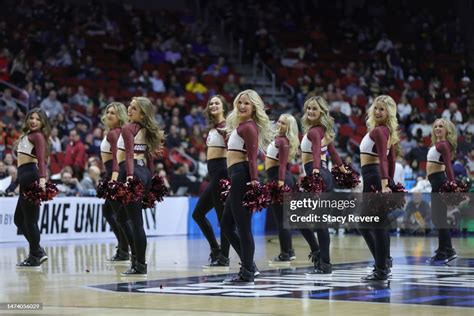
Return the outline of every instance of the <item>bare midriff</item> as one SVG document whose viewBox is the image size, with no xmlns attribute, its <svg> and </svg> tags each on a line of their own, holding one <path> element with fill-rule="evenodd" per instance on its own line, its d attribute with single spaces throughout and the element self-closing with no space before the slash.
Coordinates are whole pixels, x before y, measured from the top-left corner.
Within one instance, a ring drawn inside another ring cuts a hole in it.
<svg viewBox="0 0 474 316">
<path fill-rule="evenodd" d="M 113 157 L 112 153 L 101 152 L 101 159 L 103 163 L 105 163 L 113 159 Z"/>
<path fill-rule="evenodd" d="M 207 152 L 207 160 L 223 158 L 226 158 L 227 156 L 227 152 L 226 148 L 218 147 L 208 147 Z"/>
<path fill-rule="evenodd" d="M 278 166 L 279 166 L 279 161 L 268 157 L 266 157 L 265 162 L 265 170 L 268 170 L 273 167 Z"/>
<path fill-rule="evenodd" d="M 235 151 L 230 150 L 228 151 L 227 152 L 227 166 L 228 168 L 231 166 L 240 162 L 246 161 L 248 160 L 247 155 L 245 152 Z"/>
<path fill-rule="evenodd" d="M 304 166 L 306 164 L 313 161 L 313 155 L 309 153 L 302 152 L 302 162 Z M 326 161 L 326 156 L 327 155 L 323 154 L 321 156 L 321 161 Z"/>
<path fill-rule="evenodd" d="M 441 163 L 431 162 L 428 161 L 426 167 L 427 176 L 438 172 L 444 172 L 445 170 L 445 165 Z"/>
<path fill-rule="evenodd" d="M 38 163 L 37 159 L 23 153 L 19 152 L 18 155 L 17 162 L 17 166 L 19 167 L 22 165 L 30 163 Z"/>
<path fill-rule="evenodd" d="M 120 163 L 124 161 L 125 161 L 126 154 L 124 150 L 120 149 L 118 149 L 117 152 L 117 162 Z M 145 154 L 143 153 L 137 154 L 139 153 L 134 153 L 134 160 L 145 160 Z"/>
<path fill-rule="evenodd" d="M 370 154 L 365 154 L 361 153 L 360 156 L 361 166 L 363 166 L 373 164 L 380 164 L 380 160 L 379 160 L 378 156 L 368 155 Z"/>
</svg>

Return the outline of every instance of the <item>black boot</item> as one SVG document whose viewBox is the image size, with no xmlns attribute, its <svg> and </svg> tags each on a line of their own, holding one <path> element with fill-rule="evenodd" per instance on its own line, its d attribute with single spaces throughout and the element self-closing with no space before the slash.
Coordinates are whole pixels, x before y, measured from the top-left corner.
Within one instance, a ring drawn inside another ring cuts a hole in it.
<svg viewBox="0 0 474 316">
<path fill-rule="evenodd" d="M 307 273 L 312 275 L 317 274 L 332 274 L 332 266 L 330 263 L 326 263 L 321 260 L 320 260 L 317 268 L 315 268 L 311 273 Z"/>
<path fill-rule="evenodd" d="M 292 261 L 296 259 L 296 257 L 294 249 L 290 249 L 288 252 L 288 254 L 290 258 L 291 262 Z"/>
<path fill-rule="evenodd" d="M 277 263 L 282 263 L 291 262 L 291 260 L 289 254 L 287 253 L 282 252 L 277 256 L 272 259 L 272 262 Z"/>
<path fill-rule="evenodd" d="M 314 251 L 309 254 L 308 259 L 313 262 L 314 268 L 315 270 L 319 269 L 320 257 L 320 251 L 318 250 L 319 251 Z"/>
<path fill-rule="evenodd" d="M 210 262 L 209 267 L 229 267 L 230 260 L 228 259 L 230 258 L 224 257 L 221 253 L 216 259 Z"/>
<path fill-rule="evenodd" d="M 216 247 L 218 248 L 211 248 L 211 252 L 209 256 L 209 262 L 212 263 L 212 262 L 217 260 L 220 256 L 221 255 L 221 251 L 220 247 Z"/>
<path fill-rule="evenodd" d="M 239 273 L 235 276 L 231 278 L 223 280 L 223 284 L 240 285 L 253 285 L 254 283 L 254 271 L 250 271 L 246 269 L 242 266 Z"/>
<path fill-rule="evenodd" d="M 361 278 L 361 281 L 364 282 L 386 282 L 388 281 L 389 273 L 387 268 L 381 269 L 376 267 L 372 273 L 366 276 Z"/>
<path fill-rule="evenodd" d="M 147 274 L 147 264 L 145 263 L 141 263 L 135 260 L 134 260 L 131 265 L 130 269 L 122 273 L 122 276 L 146 276 Z"/>
<path fill-rule="evenodd" d="M 125 251 L 119 248 L 117 248 L 116 254 L 115 254 L 110 258 L 105 260 L 112 262 L 119 262 L 126 261 L 130 260 L 130 253 L 129 255 L 128 251 Z"/>
</svg>

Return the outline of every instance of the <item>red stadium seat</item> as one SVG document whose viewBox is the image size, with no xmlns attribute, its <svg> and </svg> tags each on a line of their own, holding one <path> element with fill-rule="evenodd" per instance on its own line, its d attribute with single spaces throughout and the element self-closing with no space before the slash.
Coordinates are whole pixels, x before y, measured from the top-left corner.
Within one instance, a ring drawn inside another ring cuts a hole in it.
<svg viewBox="0 0 474 316">
<path fill-rule="evenodd" d="M 354 132 L 353 128 L 349 125 L 348 124 L 344 124 L 339 128 L 338 133 L 339 136 L 351 136 Z"/>
</svg>

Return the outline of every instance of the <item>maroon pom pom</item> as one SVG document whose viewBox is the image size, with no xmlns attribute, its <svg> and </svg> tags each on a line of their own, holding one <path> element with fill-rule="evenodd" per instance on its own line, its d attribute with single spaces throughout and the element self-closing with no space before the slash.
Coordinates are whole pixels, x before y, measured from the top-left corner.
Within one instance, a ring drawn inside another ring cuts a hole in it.
<svg viewBox="0 0 474 316">
<path fill-rule="evenodd" d="M 28 186 L 23 190 L 23 194 L 24 198 L 28 200 L 37 206 L 40 206 L 42 201 L 48 201 L 53 199 L 57 195 L 59 191 L 55 184 L 50 181 L 46 182 L 44 191 L 39 185 L 39 181 L 35 181 Z"/>
<path fill-rule="evenodd" d="M 144 195 L 142 203 L 142 208 L 144 209 L 153 208 L 155 207 L 155 203 L 157 199 L 155 194 L 151 191 Z"/>
<path fill-rule="evenodd" d="M 219 181 L 219 184 L 220 198 L 222 202 L 225 202 L 230 191 L 231 186 L 231 182 L 230 179 L 224 178 Z"/>
<path fill-rule="evenodd" d="M 383 193 L 379 191 L 373 186 L 371 186 L 371 191 L 378 194 L 370 200 L 371 208 L 380 212 L 387 212 L 392 210 L 399 209 L 404 207 L 406 202 L 405 199 L 405 194 L 399 194 L 402 193 L 408 193 L 404 186 L 400 183 L 395 184 L 390 182 L 388 186 L 391 190 L 391 192 Z"/>
<path fill-rule="evenodd" d="M 318 172 L 317 174 L 313 174 L 306 176 L 303 178 L 299 187 L 299 191 L 301 192 L 316 193 L 318 194 L 325 191 L 326 187 L 326 186 L 322 177 Z"/>
<path fill-rule="evenodd" d="M 454 181 L 446 181 L 442 186 L 440 190 L 440 196 L 443 202 L 444 203 L 450 206 L 457 206 L 468 197 L 466 193 L 468 190 L 467 184 L 459 181 L 458 182 Z"/>
<path fill-rule="evenodd" d="M 120 200 L 119 199 L 119 193 L 123 190 L 125 185 L 123 183 L 113 180 L 107 182 L 106 194 L 105 198 L 116 201 Z"/>
<path fill-rule="evenodd" d="M 268 190 L 271 196 L 271 200 L 273 204 L 283 204 L 284 193 L 288 193 L 292 191 L 290 187 L 289 186 L 285 184 L 281 187 L 278 185 L 278 181 L 273 181 L 266 184 Z"/>
<path fill-rule="evenodd" d="M 100 180 L 97 186 L 96 191 L 97 192 L 96 195 L 98 198 L 107 199 L 108 199 L 108 180 Z"/>
<path fill-rule="evenodd" d="M 130 179 L 124 184 L 117 186 L 117 195 L 116 193 L 117 200 L 126 205 L 135 202 L 137 202 L 143 199 L 144 191 L 144 186 L 139 179 L 135 178 Z"/>
<path fill-rule="evenodd" d="M 332 167 L 331 172 L 336 182 L 339 186 L 343 188 L 350 189 L 357 187 L 361 181 L 360 180 L 360 176 L 353 168 L 350 164 L 345 164 L 343 165 L 348 172 L 346 173 L 342 172 L 339 168 L 340 167 Z"/>
<path fill-rule="evenodd" d="M 271 196 L 266 186 L 259 183 L 250 183 L 247 185 L 248 189 L 244 195 L 243 202 L 243 206 L 249 208 L 251 212 L 257 212 L 268 206 L 271 202 Z"/>
<path fill-rule="evenodd" d="M 51 200 L 58 195 L 59 191 L 59 190 L 55 184 L 49 181 L 45 183 L 45 189 L 43 194 L 44 194 L 42 199 L 43 201 L 47 201 Z"/>
<path fill-rule="evenodd" d="M 164 198 L 169 192 L 168 188 L 167 188 L 163 179 L 161 176 L 155 175 L 152 180 L 151 192 L 152 192 L 154 196 L 156 201 L 161 202 L 162 202 Z"/>
</svg>

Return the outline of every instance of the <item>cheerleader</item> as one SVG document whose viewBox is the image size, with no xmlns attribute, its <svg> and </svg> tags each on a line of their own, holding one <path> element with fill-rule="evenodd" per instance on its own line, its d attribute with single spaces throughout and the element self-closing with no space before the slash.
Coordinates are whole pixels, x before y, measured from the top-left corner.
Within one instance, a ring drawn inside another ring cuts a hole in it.
<svg viewBox="0 0 474 316">
<path fill-rule="evenodd" d="M 325 192 L 331 192 L 334 188 L 335 184 L 332 175 L 328 169 L 326 158 L 327 151 L 329 151 L 331 157 L 339 168 L 344 172 L 346 171 L 338 154 L 332 142 L 335 134 L 333 130 L 334 120 L 329 114 L 329 108 L 326 101 L 323 97 L 317 96 L 306 100 L 304 104 L 304 114 L 302 119 L 302 123 L 305 134 L 301 142 L 302 160 L 306 174 L 320 174 L 325 184 Z M 316 229 L 320 250 L 315 252 L 312 247 L 314 232 L 310 231 L 312 237 L 307 238 L 308 234 L 305 230 L 301 230 L 305 238 L 310 244 L 312 252 L 310 256 L 313 260 L 315 268 L 311 274 L 328 274 L 332 273 L 332 266 L 330 262 L 330 237 L 328 228 L 321 228 Z"/>
<path fill-rule="evenodd" d="M 367 126 L 369 130 L 360 143 L 360 153 L 361 167 L 363 182 L 363 192 L 373 192 L 372 188 L 385 193 L 392 191 L 388 186 L 390 180 L 392 181 L 395 168 L 396 145 L 399 141 L 396 103 L 390 96 L 384 95 L 376 97 L 368 111 Z M 392 262 L 390 255 L 390 237 L 388 229 L 383 227 L 372 229 L 359 229 L 367 244 L 369 249 L 375 260 L 375 264 L 373 272 L 367 276 L 362 278 L 363 281 L 386 281 L 389 275 Z M 383 226 L 386 218 L 383 214 L 376 213 L 381 216 L 381 222 Z M 363 212 L 370 212 L 371 209 L 368 203 L 364 203 L 364 207 L 369 207 Z"/>
<path fill-rule="evenodd" d="M 46 185 L 46 161 L 49 154 L 48 146 L 51 127 L 46 114 L 42 109 L 36 108 L 29 111 L 26 116 L 24 125 L 22 128 L 22 135 L 19 140 L 17 149 L 18 155 L 17 165 L 18 169 L 18 181 L 20 188 L 19 196 L 14 216 L 14 220 L 15 224 L 24 235 L 29 244 L 29 255 L 25 260 L 17 264 L 18 267 L 38 267 L 48 259 L 46 252 L 40 245 L 40 231 L 38 225 L 40 210 L 39 205 L 36 205 L 24 197 L 25 187 L 39 180 L 39 187 L 44 190 Z"/>
<path fill-rule="evenodd" d="M 427 156 L 427 173 L 428 179 L 432 187 L 432 193 L 439 193 L 442 186 L 446 181 L 455 181 L 451 160 L 455 155 L 457 144 L 457 138 L 455 125 L 450 121 L 442 118 L 435 121 L 432 130 L 432 146 L 429 150 Z M 431 200 L 433 221 L 438 230 L 438 248 L 435 255 L 426 261 L 429 263 L 447 263 L 458 257 L 452 246 L 450 232 L 447 227 L 447 205 L 440 199 L 439 194 L 431 194 Z"/>
<path fill-rule="evenodd" d="M 148 98 L 142 97 L 133 97 L 128 110 L 128 117 L 129 123 L 123 126 L 117 144 L 117 159 L 119 163 L 119 173 L 118 180 L 124 182 L 136 178 L 144 185 L 145 189 L 144 193 L 148 192 L 151 186 L 153 166 L 152 154 L 160 149 L 164 136 L 155 120 L 153 105 Z M 145 260 L 147 241 L 143 224 L 142 209 L 142 200 L 124 205 L 125 210 L 132 226 L 133 237 L 131 266 L 127 271 L 122 273 L 123 276 L 143 275 L 147 275 L 147 265 Z M 144 165 L 148 163 L 148 168 Z"/>
<path fill-rule="evenodd" d="M 259 149 L 266 148 L 273 136 L 273 132 L 270 127 L 270 121 L 264 110 L 264 104 L 260 96 L 253 90 L 246 90 L 239 93 L 235 99 L 233 110 L 226 119 L 226 129 L 230 134 L 227 146 L 227 167 L 232 184 L 226 203 L 221 226 L 230 243 L 241 259 L 242 266 L 238 275 L 223 282 L 229 284 L 254 284 L 254 276 L 258 274 L 254 261 L 255 246 L 251 228 L 252 211 L 243 206 L 243 197 L 247 189 L 247 183 L 258 184 L 257 154 Z"/>
<path fill-rule="evenodd" d="M 294 158 L 299 147 L 298 130 L 298 126 L 294 117 L 289 114 L 282 114 L 277 121 L 277 134 L 275 138 L 269 145 L 266 152 L 265 167 L 268 177 L 268 181 L 277 181 L 279 188 L 287 184 L 290 188 L 294 186 L 294 180 L 287 168 L 288 161 Z M 292 241 L 291 230 L 283 228 L 284 217 L 282 204 L 272 204 L 269 208 L 273 214 L 277 224 L 280 247 L 280 254 L 273 259 L 274 262 L 288 262 L 295 259 L 295 254 L 292 245 Z"/>
<path fill-rule="evenodd" d="M 117 159 L 117 141 L 121 132 L 121 127 L 127 122 L 127 109 L 122 103 L 114 102 L 107 105 L 102 121 L 105 125 L 108 131 L 101 144 L 101 158 L 106 170 L 106 180 L 117 180 L 119 169 Z M 103 206 L 103 214 L 117 239 L 118 243 L 117 252 L 108 261 L 116 262 L 129 260 L 129 243 L 127 238 L 133 237 L 129 221 L 125 211 L 121 206 L 119 202 L 107 199 Z"/>
<path fill-rule="evenodd" d="M 219 191 L 219 183 L 221 179 L 227 178 L 227 168 L 226 159 L 227 153 L 225 139 L 225 116 L 228 110 L 228 106 L 224 97 L 219 94 L 209 99 L 206 109 L 206 114 L 208 122 L 211 127 L 208 133 L 207 142 L 207 164 L 209 175 L 209 184 L 206 189 L 199 198 L 192 216 L 205 236 L 211 248 L 209 267 L 225 267 L 229 266 L 229 243 L 221 230 L 221 246 L 220 248 L 211 226 L 205 215 L 214 207 L 220 224 L 224 209 L 224 205 L 220 198 Z"/>
</svg>

